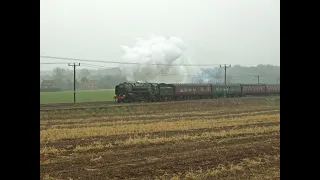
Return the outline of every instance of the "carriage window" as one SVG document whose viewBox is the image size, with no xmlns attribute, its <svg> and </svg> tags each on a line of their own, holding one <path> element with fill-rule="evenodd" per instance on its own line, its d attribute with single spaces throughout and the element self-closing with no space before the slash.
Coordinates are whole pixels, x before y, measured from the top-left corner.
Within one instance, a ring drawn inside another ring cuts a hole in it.
<svg viewBox="0 0 320 180">
<path fill-rule="evenodd" d="M 180 87 L 180 92 L 184 92 L 182 87 L 181 89 Z"/>
<path fill-rule="evenodd" d="M 207 87 L 207 91 L 210 91 L 210 87 Z"/>
<path fill-rule="evenodd" d="M 192 91 L 192 88 L 189 88 L 189 91 Z"/>
<path fill-rule="evenodd" d="M 193 87 L 193 91 L 196 91 L 196 89 L 197 88 Z"/>
</svg>

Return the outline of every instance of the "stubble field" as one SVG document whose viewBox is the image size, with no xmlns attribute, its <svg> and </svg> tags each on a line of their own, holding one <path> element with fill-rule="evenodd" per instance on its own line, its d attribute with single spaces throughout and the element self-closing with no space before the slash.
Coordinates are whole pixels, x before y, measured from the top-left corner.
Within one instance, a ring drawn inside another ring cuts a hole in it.
<svg viewBox="0 0 320 180">
<path fill-rule="evenodd" d="M 203 102 L 199 101 L 186 103 L 180 102 L 173 104 L 159 104 L 144 106 L 137 105 L 133 106 L 99 109 L 54 111 L 40 112 L 40 179 L 47 179 L 184 179 L 280 179 L 280 98 L 272 99 L 257 98 L 253 99 L 221 99 Z"/>
</svg>

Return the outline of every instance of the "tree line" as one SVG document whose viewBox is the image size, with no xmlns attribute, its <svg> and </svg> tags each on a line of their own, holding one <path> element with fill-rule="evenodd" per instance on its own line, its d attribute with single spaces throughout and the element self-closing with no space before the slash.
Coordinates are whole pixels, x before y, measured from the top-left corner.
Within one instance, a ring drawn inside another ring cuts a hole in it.
<svg viewBox="0 0 320 180">
<path fill-rule="evenodd" d="M 237 65 L 235 65 L 227 69 L 227 83 L 257 83 L 257 79 L 255 76 L 259 74 L 263 76 L 260 79 L 260 83 L 280 83 L 280 67 L 271 65 L 260 65 L 253 67 L 248 67 Z M 99 89 L 109 89 L 114 88 L 118 84 L 122 82 L 128 82 L 125 76 L 120 69 L 111 70 L 109 69 L 94 70 L 82 69 L 76 69 L 76 85 L 79 86 L 79 84 L 91 81 L 94 81 Z M 73 90 L 73 81 L 74 77 L 73 70 L 55 67 L 52 72 L 48 72 L 46 75 L 40 74 L 40 82 L 42 79 L 49 80 L 54 80 L 56 87 L 62 90 Z M 215 68 L 206 68 L 200 69 L 196 76 L 191 79 L 192 83 L 212 83 L 216 84 L 224 83 L 224 69 L 217 67 Z"/>
<path fill-rule="evenodd" d="M 114 88 L 117 83 L 118 85 L 120 81 L 121 82 L 126 81 L 126 77 L 119 71 L 110 71 L 104 70 L 94 71 L 86 69 L 78 69 L 80 70 L 76 70 L 76 86 L 79 86 L 79 84 L 87 82 L 95 82 L 98 88 L 101 89 L 109 89 Z M 55 86 L 55 87 L 60 89 L 63 90 L 71 90 L 73 89 L 74 79 L 74 74 L 73 70 L 63 69 L 65 68 L 55 67 L 51 73 L 52 74 L 40 75 L 40 82 L 43 80 L 54 80 Z"/>
</svg>

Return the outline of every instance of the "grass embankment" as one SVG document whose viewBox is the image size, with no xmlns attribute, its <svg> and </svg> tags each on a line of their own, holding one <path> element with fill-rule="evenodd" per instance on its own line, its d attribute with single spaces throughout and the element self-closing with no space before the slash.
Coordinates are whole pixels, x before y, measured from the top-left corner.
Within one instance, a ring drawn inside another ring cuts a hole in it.
<svg viewBox="0 0 320 180">
<path fill-rule="evenodd" d="M 76 101 L 79 102 L 83 102 L 102 101 L 113 101 L 114 93 L 114 89 L 106 89 L 102 90 L 84 90 L 76 91 Z M 40 92 L 40 104 L 63 103 L 72 103 L 74 99 L 74 92 L 72 91 L 63 91 L 61 92 Z"/>
</svg>

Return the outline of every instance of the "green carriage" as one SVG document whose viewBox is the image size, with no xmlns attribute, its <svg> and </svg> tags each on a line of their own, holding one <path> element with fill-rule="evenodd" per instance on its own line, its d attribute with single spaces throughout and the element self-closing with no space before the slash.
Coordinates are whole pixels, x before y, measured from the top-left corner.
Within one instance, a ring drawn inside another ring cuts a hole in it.
<svg viewBox="0 0 320 180">
<path fill-rule="evenodd" d="M 211 88 L 212 96 L 215 98 L 223 97 L 224 95 L 224 90 L 225 86 L 221 84 L 211 84 Z"/>
<path fill-rule="evenodd" d="M 241 97 L 242 92 L 241 91 L 241 85 L 239 84 L 228 84 L 227 87 L 227 96 L 230 97 Z"/>
<path fill-rule="evenodd" d="M 229 97 L 240 97 L 241 95 L 241 86 L 238 84 L 227 84 L 226 89 L 226 96 Z M 212 88 L 212 93 L 213 97 L 217 98 L 222 97 L 224 96 L 225 86 L 224 84 L 211 84 Z"/>
<path fill-rule="evenodd" d="M 162 101 L 171 100 L 173 98 L 175 87 L 171 84 L 159 83 L 161 84 L 158 84 L 159 91 L 158 96 L 158 101 Z"/>
</svg>

